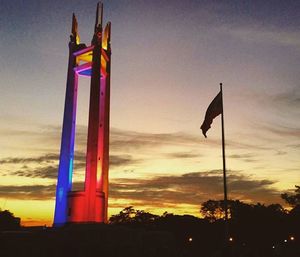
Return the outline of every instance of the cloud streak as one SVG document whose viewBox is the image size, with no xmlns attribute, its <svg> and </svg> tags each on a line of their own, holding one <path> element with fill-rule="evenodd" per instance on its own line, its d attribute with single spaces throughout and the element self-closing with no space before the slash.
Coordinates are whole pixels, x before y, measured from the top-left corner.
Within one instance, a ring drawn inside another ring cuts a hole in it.
<svg viewBox="0 0 300 257">
<path fill-rule="evenodd" d="M 272 134 L 286 138 L 293 138 L 298 139 L 300 136 L 300 128 L 291 127 L 285 126 L 281 126 L 279 125 L 275 127 L 267 126 L 267 125 L 263 127 L 265 129 L 272 133 Z"/>
<path fill-rule="evenodd" d="M 0 159 L 0 165 L 5 164 L 19 164 L 38 163 L 47 163 L 55 161 L 57 161 L 59 157 L 58 154 L 48 153 L 50 154 L 41 155 L 43 156 L 24 158 L 10 158 L 12 157 Z"/>
<path fill-rule="evenodd" d="M 247 162 L 256 162 L 258 161 L 254 158 L 259 156 L 256 154 L 250 153 L 246 153 L 244 154 L 232 154 L 227 156 L 227 158 L 235 159 L 240 160 Z"/>
<path fill-rule="evenodd" d="M 151 148 L 160 146 L 165 145 L 175 145 L 186 146 L 193 145 L 197 143 L 200 144 L 201 138 L 197 136 L 190 135 L 182 132 L 172 133 L 145 133 L 133 131 L 121 130 L 115 128 L 111 130 L 111 141 L 110 146 L 112 150 L 126 150 L 146 148 Z"/>
<path fill-rule="evenodd" d="M 22 167 L 15 168 L 11 167 L 8 171 L 4 172 L 3 170 L 0 174 L 5 175 L 24 177 L 36 178 L 53 179 L 57 179 L 59 156 L 56 154 L 46 154 L 44 155 L 35 157 L 23 158 L 6 158 L 0 159 L 0 165 L 22 165 Z M 110 155 L 110 168 L 113 169 L 119 167 L 126 167 L 124 166 L 139 164 L 143 160 L 135 158 L 131 155 L 127 154 L 121 154 L 117 155 Z M 86 162 L 86 158 L 84 152 L 75 152 L 74 169 L 74 176 L 79 171 L 85 168 Z"/>
<path fill-rule="evenodd" d="M 197 158 L 202 157 L 200 156 L 202 155 L 191 152 L 176 152 L 172 153 L 168 153 L 164 155 L 166 158 L 177 159 L 186 159 Z"/>
<path fill-rule="evenodd" d="M 180 158 L 184 159 L 191 158 L 198 158 L 197 153 L 191 152 L 192 148 L 198 149 L 210 147 L 220 147 L 220 140 L 214 139 L 205 140 L 205 144 L 199 130 L 199 135 L 193 135 L 185 132 L 161 133 L 139 132 L 112 128 L 110 132 L 110 153 L 112 157 L 111 166 L 118 165 L 118 161 L 115 156 L 123 155 L 121 158 L 129 163 L 128 155 L 131 155 L 131 164 L 134 158 L 132 156 L 139 154 L 157 153 L 164 147 L 176 146 L 183 148 L 177 153 L 164 154 L 160 153 L 167 158 Z M 30 130 L 27 131 L 33 138 L 33 143 L 31 149 L 44 153 L 37 157 L 12 157 L 0 159 L 0 164 L 34 163 L 44 163 L 58 160 L 59 154 L 59 144 L 61 133 L 61 128 L 58 126 L 47 126 L 46 130 L 40 127 L 36 127 L 34 132 Z M 76 160 L 79 162 L 85 161 L 86 137 L 86 126 L 78 126 L 76 134 L 76 145 L 77 153 L 75 153 Z M 270 148 L 264 145 L 258 145 L 236 140 L 227 140 L 226 144 L 233 149 L 250 149 L 269 150 Z M 13 136 L 16 134 L 26 136 L 26 131 L 9 131 L 11 132 L 9 136 Z M 44 142 L 45 147 L 40 147 L 40 145 L 36 145 L 37 140 L 39 142 Z M 135 160 L 136 164 L 139 160 Z"/>
<path fill-rule="evenodd" d="M 23 186 L 0 186 L 0 194 L 2 198 L 12 199 L 31 200 L 45 200 L 54 199 L 55 185 L 25 185 Z"/>
<path fill-rule="evenodd" d="M 185 204 L 194 205 L 197 209 L 202 202 L 211 199 L 223 199 L 223 184 L 222 171 L 218 170 L 214 170 L 206 172 L 193 172 L 175 176 L 158 176 L 147 179 L 138 179 L 134 178 L 116 179 L 111 180 L 110 185 L 110 200 L 125 200 L 129 204 L 137 204 L 141 206 L 150 206 L 153 208 L 162 208 L 170 206 L 175 206 L 179 204 Z M 249 202 L 262 202 L 267 204 L 280 202 L 280 193 L 272 187 L 276 181 L 269 180 L 265 179 L 261 180 L 255 179 L 240 172 L 236 171 L 229 171 L 228 178 L 229 199 L 237 199 Z M 29 200 L 53 200 L 55 193 L 55 184 L 50 185 L 0 186 L 0 194 L 2 198 Z M 73 188 L 80 188 L 83 184 L 80 182 L 75 182 Z"/>
<path fill-rule="evenodd" d="M 222 172 L 218 170 L 214 170 L 216 171 L 187 173 L 179 176 L 167 176 L 155 177 L 151 179 L 123 179 L 113 180 L 111 187 L 111 196 L 114 198 L 120 198 L 133 201 L 137 201 L 146 205 L 153 205 L 163 206 L 166 204 L 180 204 L 178 203 L 197 205 L 209 199 L 222 199 L 223 195 L 223 183 Z M 270 180 L 261 180 L 253 179 L 252 177 L 244 175 L 241 172 L 234 171 L 229 172 L 228 179 L 229 197 L 233 199 L 238 199 L 248 201 L 257 202 L 259 201 L 268 203 L 280 201 L 279 192 L 272 188 L 275 182 Z"/>
<path fill-rule="evenodd" d="M 275 44 L 283 46 L 294 47 L 300 49 L 300 40 L 299 31 L 278 30 L 278 28 L 258 28 L 258 26 L 254 26 L 250 27 L 236 27 L 226 28 L 228 27 L 222 28 L 234 36 L 244 41 L 249 41 L 261 43 L 271 44 Z"/>
</svg>

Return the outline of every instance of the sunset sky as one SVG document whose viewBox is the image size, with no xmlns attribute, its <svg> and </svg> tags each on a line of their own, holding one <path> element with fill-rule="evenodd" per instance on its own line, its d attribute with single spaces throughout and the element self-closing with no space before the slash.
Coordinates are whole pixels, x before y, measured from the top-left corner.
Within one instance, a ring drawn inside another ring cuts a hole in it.
<svg viewBox="0 0 300 257">
<path fill-rule="evenodd" d="M 300 185 L 300 1 L 275 1 L 151 0 L 106 0 L 104 4 L 104 20 L 112 23 L 111 129 L 110 136 L 110 186 L 109 213 L 114 214 L 128 206 L 160 214 L 166 211 L 178 214 L 189 214 L 200 216 L 199 210 L 201 203 L 209 199 L 223 199 L 220 116 L 215 119 L 205 139 L 199 128 L 209 104 L 219 91 L 219 83 L 223 82 L 225 131 L 229 198 L 242 200 L 249 203 L 283 203 L 279 196 L 283 192 L 293 191 L 295 185 Z M 0 0 L 0 208 L 9 210 L 21 218 L 24 225 L 52 224 L 66 82 L 69 38 L 73 11 L 77 16 L 81 41 L 89 45 L 92 38 L 97 1 L 87 0 L 58 1 L 18 0 Z M 84 172 L 89 93 L 89 79 L 80 78 L 77 122 L 74 188 L 81 188 Z"/>
</svg>

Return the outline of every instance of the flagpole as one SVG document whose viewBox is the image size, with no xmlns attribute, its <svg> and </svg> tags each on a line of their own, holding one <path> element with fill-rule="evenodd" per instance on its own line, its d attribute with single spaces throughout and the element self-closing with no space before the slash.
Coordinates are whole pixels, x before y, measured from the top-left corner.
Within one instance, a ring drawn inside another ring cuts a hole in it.
<svg viewBox="0 0 300 257">
<path fill-rule="evenodd" d="M 223 98 L 222 83 L 220 83 L 220 89 L 222 100 L 222 110 L 221 115 L 222 133 L 222 148 L 223 166 L 223 175 L 224 193 L 224 200 L 225 218 L 225 243 L 226 245 L 228 240 L 229 240 L 228 221 L 228 214 L 227 195 L 227 190 L 226 171 L 225 152 L 225 144 L 224 125 L 224 117 Z"/>
</svg>

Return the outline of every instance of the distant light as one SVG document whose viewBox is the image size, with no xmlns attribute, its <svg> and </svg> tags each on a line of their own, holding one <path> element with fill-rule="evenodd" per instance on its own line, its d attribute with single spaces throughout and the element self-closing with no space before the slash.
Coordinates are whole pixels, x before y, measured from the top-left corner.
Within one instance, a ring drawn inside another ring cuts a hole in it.
<svg viewBox="0 0 300 257">
<path fill-rule="evenodd" d="M 232 236 L 231 238 L 230 236 L 229 241 L 232 242 L 233 240 Z"/>
<path fill-rule="evenodd" d="M 284 242 L 287 243 L 287 239 L 285 239 Z"/>
<path fill-rule="evenodd" d="M 295 240 L 294 236 L 290 236 L 290 240 L 293 241 Z"/>
<path fill-rule="evenodd" d="M 272 249 L 275 249 L 275 246 L 273 244 Z"/>
<path fill-rule="evenodd" d="M 193 238 L 191 237 L 187 240 L 190 242 L 194 241 L 193 240 Z"/>
</svg>

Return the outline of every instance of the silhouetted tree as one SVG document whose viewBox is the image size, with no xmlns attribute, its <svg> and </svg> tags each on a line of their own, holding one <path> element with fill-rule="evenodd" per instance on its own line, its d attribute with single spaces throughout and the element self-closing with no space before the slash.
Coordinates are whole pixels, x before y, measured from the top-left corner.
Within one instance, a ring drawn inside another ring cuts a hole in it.
<svg viewBox="0 0 300 257">
<path fill-rule="evenodd" d="M 288 229 L 286 227 L 286 218 L 287 214 L 282 206 L 278 204 L 272 204 L 268 206 L 259 203 L 255 204 L 249 204 L 236 200 L 228 200 L 229 218 L 229 229 L 230 235 L 240 242 L 246 242 L 258 246 L 261 244 L 271 244 L 288 233 Z M 210 221 L 213 224 L 224 224 L 224 200 L 216 201 L 210 200 L 202 204 L 201 212 L 205 219 Z M 224 230 L 224 226 L 221 226 L 221 231 Z"/>
<path fill-rule="evenodd" d="M 123 210 L 119 212 L 119 214 L 114 215 L 113 214 L 109 220 L 109 223 L 114 224 L 119 224 L 130 223 L 135 215 L 135 211 L 133 207 L 134 206 L 129 206 L 123 209 Z"/>
<path fill-rule="evenodd" d="M 0 209 L 0 231 L 3 230 L 7 230 L 18 229 L 20 226 L 20 218 L 16 218 L 10 211 L 6 210 L 2 211 Z"/>
<path fill-rule="evenodd" d="M 109 221 L 112 224 L 148 224 L 146 223 L 152 222 L 159 217 L 159 216 L 146 212 L 142 210 L 136 210 L 132 207 L 134 206 L 130 206 L 125 208 L 116 215 L 112 215 Z"/>
<path fill-rule="evenodd" d="M 249 214 L 251 211 L 253 206 L 249 204 L 244 203 L 238 200 L 229 200 L 228 203 L 229 212 L 229 216 L 231 219 L 238 220 L 244 220 L 249 218 Z M 225 201 L 222 201 L 222 205 L 224 205 L 223 202 Z"/>
<path fill-rule="evenodd" d="M 295 194 L 289 194 L 285 193 L 281 194 L 281 198 L 287 202 L 285 203 L 288 203 L 291 207 L 295 208 L 296 206 L 300 206 L 300 186 L 295 185 L 296 189 L 295 190 Z"/>
<path fill-rule="evenodd" d="M 295 235 L 299 238 L 300 236 L 299 224 L 300 222 L 300 186 L 298 186 L 296 185 L 295 193 L 293 194 L 286 194 L 288 193 L 281 194 L 282 199 L 286 201 L 292 208 L 289 212 L 288 217 L 287 228 L 288 226 L 289 233 Z"/>
<path fill-rule="evenodd" d="M 142 210 L 136 210 L 136 212 L 134 218 L 134 222 L 141 223 L 146 223 L 154 221 L 160 216 L 156 215 L 155 215 L 148 212 L 146 212 Z"/>
<path fill-rule="evenodd" d="M 246 220 L 252 217 L 262 217 L 276 215 L 283 215 L 285 212 L 284 208 L 279 204 L 272 204 L 268 206 L 259 203 L 255 204 L 248 204 L 238 200 L 228 200 L 227 204 L 229 212 L 229 218 L 233 220 Z M 224 218 L 224 200 L 208 200 L 202 204 L 200 211 L 204 218 L 212 222 L 219 220 Z"/>
<path fill-rule="evenodd" d="M 213 222 L 219 219 L 224 218 L 224 213 L 223 208 L 224 206 L 223 201 L 209 200 L 203 203 L 202 204 L 200 211 L 204 218 L 210 221 L 211 222 Z"/>
</svg>

